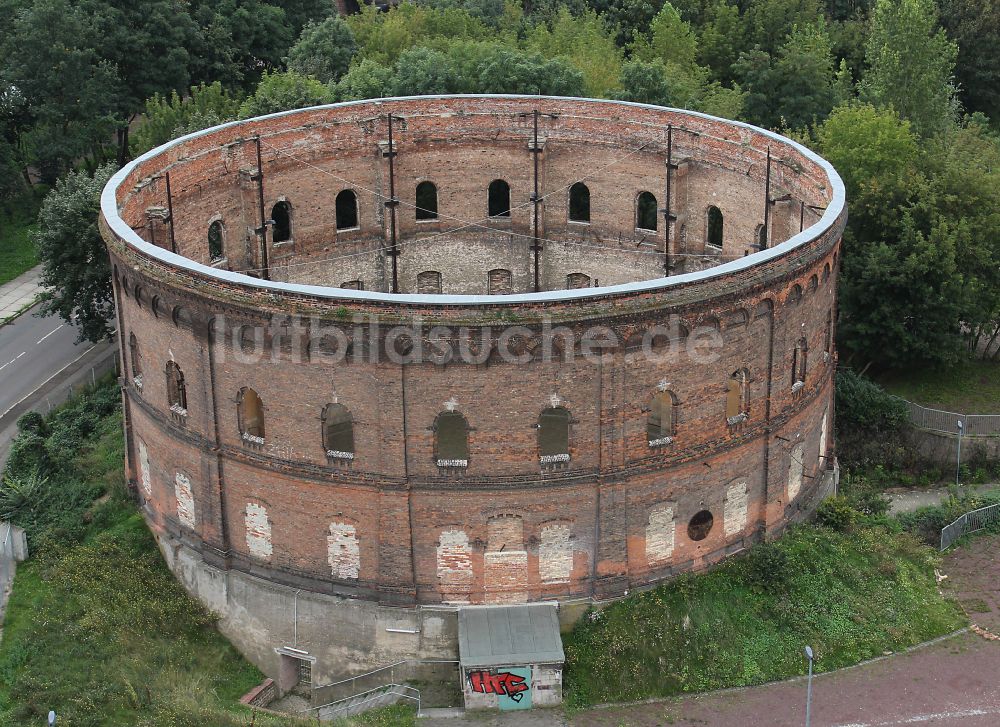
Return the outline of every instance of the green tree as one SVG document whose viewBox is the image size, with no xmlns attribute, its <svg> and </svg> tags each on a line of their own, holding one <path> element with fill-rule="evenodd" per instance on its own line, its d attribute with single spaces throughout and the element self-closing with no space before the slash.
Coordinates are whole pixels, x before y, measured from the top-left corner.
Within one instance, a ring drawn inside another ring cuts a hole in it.
<svg viewBox="0 0 1000 727">
<path fill-rule="evenodd" d="M 190 81 L 189 69 L 190 61 L 189 48 L 196 45 L 199 29 L 179 0 L 143 0 L 142 4 L 130 0 L 79 0 L 79 8 L 87 15 L 99 42 L 96 49 L 102 60 L 115 68 L 117 78 L 113 98 L 118 140 L 118 162 L 120 166 L 128 159 L 130 126 L 135 117 L 143 108 L 146 100 L 156 94 L 169 94 L 172 90 L 186 89 Z"/>
<path fill-rule="evenodd" d="M 673 94 L 668 81 L 669 73 L 664 63 L 659 58 L 649 62 L 637 59 L 625 63 L 622 70 L 621 83 L 623 90 L 619 96 L 623 100 L 665 106 L 670 106 L 675 103 Z"/>
<path fill-rule="evenodd" d="M 815 26 L 822 17 L 820 0 L 750 0 L 746 9 L 744 21 L 747 35 L 747 48 L 757 47 L 774 56 L 795 27 L 801 28 Z"/>
<path fill-rule="evenodd" d="M 424 47 L 416 47 L 408 50 L 401 54 L 397 63 L 393 86 L 393 93 L 400 96 L 413 95 L 425 95 L 454 93 L 458 90 L 460 81 L 451 59 L 444 52 Z"/>
<path fill-rule="evenodd" d="M 252 96 L 248 97 L 240 106 L 239 118 L 246 118 L 284 111 L 329 103 L 334 99 L 328 87 L 315 79 L 292 71 L 266 73 Z"/>
<path fill-rule="evenodd" d="M 475 79 L 475 87 L 467 90 L 479 93 L 507 93 L 573 96 L 581 96 L 584 92 L 584 78 L 581 72 L 562 59 L 546 59 L 538 53 L 528 53 L 492 43 L 477 61 L 469 77 Z"/>
<path fill-rule="evenodd" d="M 550 26 L 540 24 L 532 32 L 527 40 L 528 49 L 538 51 L 547 58 L 564 58 L 584 76 L 585 90 L 588 95 L 596 97 L 607 97 L 618 88 L 622 64 L 622 51 L 618 48 L 612 35 L 602 19 L 590 9 L 575 18 L 566 8 L 561 8 Z"/>
<path fill-rule="evenodd" d="M 353 33 L 347 23 L 337 16 L 325 18 L 322 22 L 307 25 L 289 52 L 287 63 L 288 69 L 304 75 L 312 76 L 324 83 L 338 80 L 348 69 L 356 49 Z"/>
<path fill-rule="evenodd" d="M 920 135 L 929 135 L 942 131 L 954 122 L 957 109 L 956 90 L 952 79 L 958 50 L 938 24 L 938 15 L 934 0 L 876 0 L 872 13 L 871 27 L 866 48 L 867 70 L 861 80 L 861 97 L 878 104 L 893 107 L 903 119 L 909 120 Z"/>
<path fill-rule="evenodd" d="M 997 61 L 997 50 L 1000 46 L 1000 4 L 993 0 L 941 0 L 941 20 L 950 37 L 959 45 L 955 74 L 960 86 L 962 100 L 967 110 L 983 112 L 994 120 L 1000 119 L 1000 65 Z"/>
<path fill-rule="evenodd" d="M 712 69 L 713 76 L 722 83 L 731 84 L 736 77 L 733 69 L 740 55 L 746 47 L 745 29 L 738 7 L 729 4 L 724 0 L 715 0 L 706 10 L 704 23 L 696 24 L 699 30 L 699 61 Z"/>
<path fill-rule="evenodd" d="M 2 50 L 6 60 L 3 75 L 23 95 L 28 111 L 34 119 L 34 126 L 23 138 L 30 150 L 29 159 L 39 170 L 44 182 L 52 183 L 69 168 L 74 160 L 90 153 L 100 157 L 102 144 L 112 131 L 115 106 L 115 92 L 119 79 L 115 67 L 101 59 L 96 49 L 101 43 L 86 13 L 66 0 L 38 0 L 19 14 Z"/>
<path fill-rule="evenodd" d="M 79 327 L 78 340 L 98 341 L 109 337 L 113 329 L 114 306 L 108 253 L 97 227 L 101 191 L 115 170 L 112 164 L 99 167 L 93 176 L 80 172 L 71 172 L 59 181 L 43 202 L 34 239 L 43 268 L 40 282 L 50 290 L 43 298 L 43 310 L 46 315 L 57 315 L 67 322 Z"/>
<path fill-rule="evenodd" d="M 611 27 L 617 28 L 616 42 L 621 46 L 626 46 L 641 36 L 650 25 L 663 6 L 663 0 L 589 0 L 588 5 L 598 13 L 602 15 Z"/>
<path fill-rule="evenodd" d="M 157 95 L 145 102 L 144 121 L 133 136 L 133 153 L 139 154 L 184 134 L 235 119 L 239 116 L 240 99 L 226 91 L 218 81 L 210 85 L 201 84 L 191 88 L 188 96 L 182 97 L 175 91 L 167 98 Z"/>
<path fill-rule="evenodd" d="M 334 99 L 340 101 L 358 100 L 388 96 L 392 94 L 393 69 L 384 66 L 372 60 L 366 59 L 353 63 L 348 71 L 340 81 L 330 86 Z"/>
<path fill-rule="evenodd" d="M 760 48 L 743 55 L 737 67 L 742 87 L 746 90 L 745 115 L 750 122 L 766 127 L 801 129 L 812 123 L 825 119 L 833 107 L 835 98 L 833 64 L 829 38 L 822 24 L 802 28 L 795 28 L 779 50 L 777 59 L 773 59 Z"/>
</svg>

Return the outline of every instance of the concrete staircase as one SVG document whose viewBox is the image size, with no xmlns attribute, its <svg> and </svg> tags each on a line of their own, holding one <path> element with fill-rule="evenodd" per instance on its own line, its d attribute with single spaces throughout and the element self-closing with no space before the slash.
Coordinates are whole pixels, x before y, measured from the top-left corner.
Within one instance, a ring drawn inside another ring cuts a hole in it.
<svg viewBox="0 0 1000 727">
<path fill-rule="evenodd" d="M 369 710 L 394 704 L 402 700 L 415 701 L 419 717 L 420 711 L 420 692 L 413 687 L 392 683 L 387 684 L 323 705 L 305 710 L 308 716 L 316 718 L 323 722 L 353 716 Z"/>
</svg>

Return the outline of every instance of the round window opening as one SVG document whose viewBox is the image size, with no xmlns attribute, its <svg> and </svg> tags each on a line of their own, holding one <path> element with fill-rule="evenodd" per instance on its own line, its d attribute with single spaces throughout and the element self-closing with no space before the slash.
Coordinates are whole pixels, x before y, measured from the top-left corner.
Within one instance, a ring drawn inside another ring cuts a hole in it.
<svg viewBox="0 0 1000 727">
<path fill-rule="evenodd" d="M 707 510 L 702 510 L 695 514 L 690 521 L 688 525 L 688 535 L 691 541 L 700 541 L 706 538 L 710 531 L 713 525 L 714 519 L 711 513 Z"/>
</svg>

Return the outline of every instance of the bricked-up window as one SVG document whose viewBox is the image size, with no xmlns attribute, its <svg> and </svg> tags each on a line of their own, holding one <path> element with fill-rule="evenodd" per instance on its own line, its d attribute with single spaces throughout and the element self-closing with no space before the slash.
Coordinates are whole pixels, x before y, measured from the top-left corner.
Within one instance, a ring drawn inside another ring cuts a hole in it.
<svg viewBox="0 0 1000 727">
<path fill-rule="evenodd" d="M 263 403 L 256 391 L 251 388 L 246 387 L 240 390 L 238 398 L 238 424 L 240 432 L 244 439 L 252 437 L 262 440 L 265 435 Z"/>
<path fill-rule="evenodd" d="M 288 203 L 284 201 L 279 201 L 272 207 L 271 214 L 271 219 L 273 223 L 272 232 L 272 242 L 277 243 L 289 241 L 292 235 L 290 213 L 290 207 Z"/>
<path fill-rule="evenodd" d="M 352 459 L 355 451 L 354 446 L 353 418 L 351 413 L 344 405 L 337 403 L 331 403 L 324 408 L 322 416 L 323 447 L 329 456 Z"/>
<path fill-rule="evenodd" d="M 488 213 L 489 217 L 510 217 L 510 187 L 508 183 L 500 178 L 491 182 L 488 189 Z"/>
<path fill-rule="evenodd" d="M 417 292 L 423 294 L 441 294 L 441 273 L 436 271 L 424 271 L 417 274 Z"/>
<path fill-rule="evenodd" d="M 509 294 L 513 292 L 512 281 L 512 271 L 504 269 L 495 269 L 488 272 L 488 293 L 500 295 L 503 294 Z"/>
<path fill-rule="evenodd" d="M 566 289 L 577 289 L 590 287 L 591 279 L 588 275 L 578 272 L 567 274 Z"/>
<path fill-rule="evenodd" d="M 338 194 L 335 201 L 336 225 L 336 230 L 346 230 L 358 228 L 358 210 L 357 197 L 354 191 L 349 189 L 344 189 Z"/>
<path fill-rule="evenodd" d="M 208 248 L 210 260 L 215 261 L 224 258 L 224 249 L 223 226 L 221 221 L 217 220 L 209 225 L 208 236 Z"/>
<path fill-rule="evenodd" d="M 802 384 L 805 382 L 807 367 L 807 353 L 808 343 L 805 337 L 799 339 L 793 352 L 792 377 L 792 385 Z"/>
<path fill-rule="evenodd" d="M 677 405 L 677 398 L 671 391 L 663 391 L 657 393 L 651 400 L 647 421 L 647 439 L 650 446 L 657 446 L 668 443 L 675 434 Z"/>
<path fill-rule="evenodd" d="M 591 214 L 590 205 L 590 192 L 588 187 L 582 182 L 577 182 L 570 187 L 569 194 L 569 220 L 575 222 L 580 222 L 589 223 Z"/>
<path fill-rule="evenodd" d="M 130 333 L 129 345 L 131 372 L 134 379 L 141 385 L 142 373 L 141 358 L 138 341 L 134 333 Z"/>
<path fill-rule="evenodd" d="M 549 457 L 567 459 L 570 453 L 568 444 L 569 436 L 570 412 L 565 407 L 558 406 L 544 409 L 540 415 L 537 427 L 539 452 L 544 462 Z"/>
<path fill-rule="evenodd" d="M 826 319 L 824 337 L 824 350 L 827 352 L 832 354 L 833 344 L 832 338 L 833 322 L 833 317 L 832 310 L 828 310 L 826 315 Z"/>
<path fill-rule="evenodd" d="M 694 515 L 689 522 L 687 530 L 689 539 L 697 542 L 705 539 L 711 530 L 715 519 L 709 510 L 701 510 Z"/>
<path fill-rule="evenodd" d="M 724 218 L 720 209 L 715 206 L 710 206 L 707 211 L 707 234 L 706 241 L 708 245 L 718 248 L 723 247 Z"/>
<path fill-rule="evenodd" d="M 726 415 L 732 424 L 736 418 L 746 418 L 749 410 L 749 387 L 748 383 L 749 375 L 746 369 L 741 369 L 731 375 L 727 383 Z"/>
<path fill-rule="evenodd" d="M 167 362 L 165 371 L 166 376 L 168 404 L 172 411 L 182 410 L 185 414 L 187 409 L 186 398 L 186 388 L 183 374 L 180 368 L 176 362 L 171 360 Z"/>
<path fill-rule="evenodd" d="M 433 426 L 435 437 L 435 457 L 439 466 L 446 466 L 465 467 L 468 463 L 469 454 L 468 441 L 468 423 L 463 415 L 455 411 L 441 412 L 437 417 Z"/>
<path fill-rule="evenodd" d="M 415 216 L 417 220 L 436 220 L 438 217 L 438 201 L 436 185 L 429 181 L 423 181 L 418 184 L 416 188 L 415 198 L 416 204 Z"/>
<path fill-rule="evenodd" d="M 638 195 L 637 202 L 636 227 L 643 230 L 656 231 L 658 227 L 657 200 L 653 194 L 647 191 L 643 191 Z"/>
</svg>

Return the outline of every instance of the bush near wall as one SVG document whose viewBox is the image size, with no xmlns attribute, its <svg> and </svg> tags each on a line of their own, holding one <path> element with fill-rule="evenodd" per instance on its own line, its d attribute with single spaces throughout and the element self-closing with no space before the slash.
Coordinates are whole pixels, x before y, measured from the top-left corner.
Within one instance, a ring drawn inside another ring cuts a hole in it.
<svg viewBox="0 0 1000 727">
<path fill-rule="evenodd" d="M 775 543 L 756 545 L 746 556 L 728 561 L 706 574 L 682 577 L 588 615 L 564 640 L 567 657 L 566 694 L 568 703 L 577 705 L 670 696 L 690 692 L 763 683 L 805 673 L 804 644 L 813 646 L 819 672 L 841 667 L 948 633 L 965 624 L 958 610 L 938 593 L 934 576 L 937 554 L 906 533 L 896 533 L 849 508 L 846 518 L 839 512 L 820 513 L 834 527 L 807 525 L 794 528 Z"/>
</svg>

